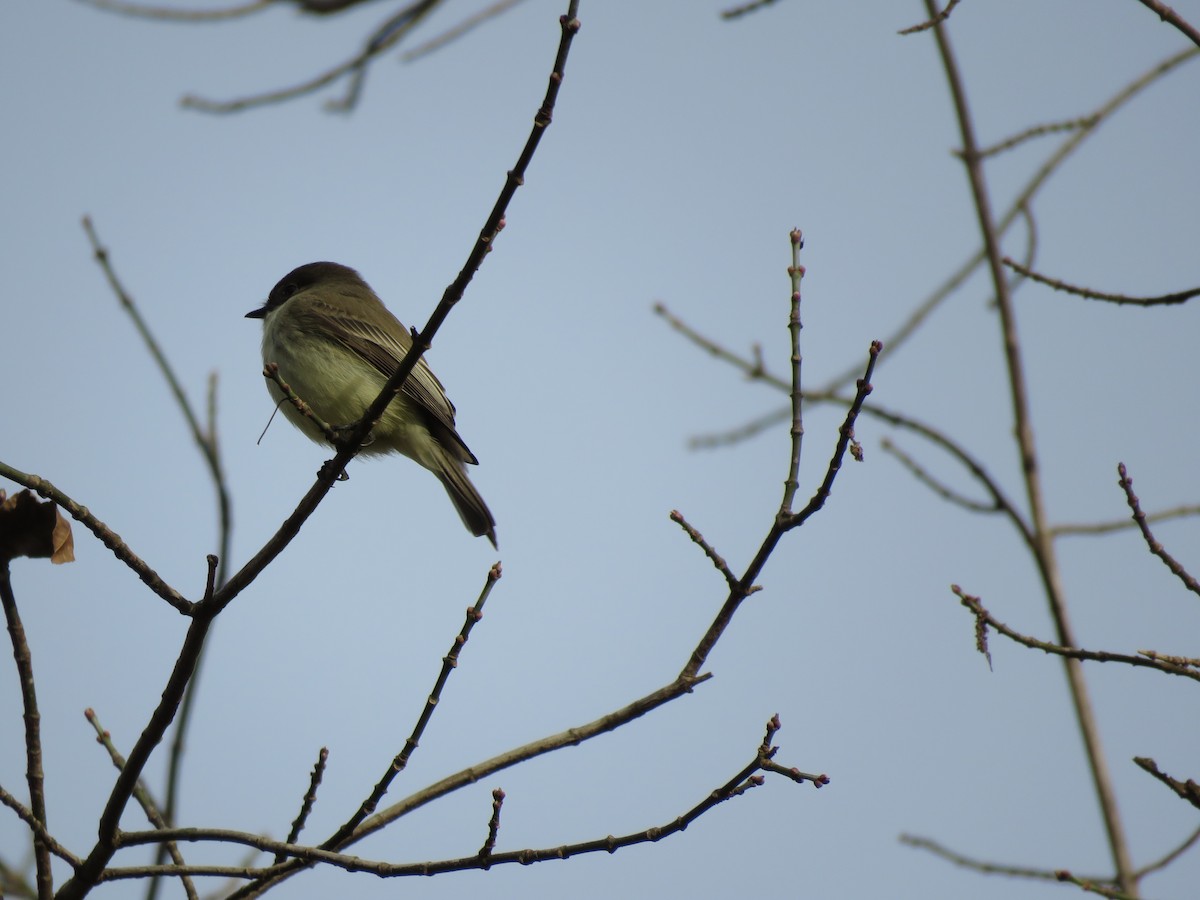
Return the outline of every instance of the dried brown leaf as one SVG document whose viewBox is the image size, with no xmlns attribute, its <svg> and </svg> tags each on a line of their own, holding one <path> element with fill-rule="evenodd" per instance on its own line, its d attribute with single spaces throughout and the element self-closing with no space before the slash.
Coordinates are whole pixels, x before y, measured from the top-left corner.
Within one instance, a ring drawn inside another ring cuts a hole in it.
<svg viewBox="0 0 1200 900">
<path fill-rule="evenodd" d="M 6 562 L 19 557 L 48 558 L 56 564 L 74 561 L 72 529 L 68 521 L 52 501 L 39 502 L 32 492 L 25 490 L 9 497 L 0 489 L 0 560 Z"/>
</svg>

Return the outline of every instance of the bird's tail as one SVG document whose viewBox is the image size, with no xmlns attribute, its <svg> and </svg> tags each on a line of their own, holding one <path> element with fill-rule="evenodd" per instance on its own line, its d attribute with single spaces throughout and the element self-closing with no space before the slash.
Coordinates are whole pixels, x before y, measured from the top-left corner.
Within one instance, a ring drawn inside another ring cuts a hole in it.
<svg viewBox="0 0 1200 900">
<path fill-rule="evenodd" d="M 475 536 L 487 536 L 494 547 L 498 548 L 495 530 L 495 521 L 485 502 L 468 477 L 463 463 L 445 454 L 436 473 L 446 490 L 466 528 Z"/>
</svg>

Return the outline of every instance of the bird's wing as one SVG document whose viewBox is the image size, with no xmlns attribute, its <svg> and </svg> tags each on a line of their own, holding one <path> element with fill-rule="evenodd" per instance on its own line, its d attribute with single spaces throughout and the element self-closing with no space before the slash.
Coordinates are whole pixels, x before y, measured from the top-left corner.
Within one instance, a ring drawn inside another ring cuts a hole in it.
<svg viewBox="0 0 1200 900">
<path fill-rule="evenodd" d="M 396 337 L 382 329 L 358 319 L 339 314 L 337 310 L 320 303 L 313 303 L 311 314 L 321 322 L 319 332 L 370 363 L 386 378 L 390 378 L 412 346 L 411 335 L 397 319 Z M 431 432 L 446 448 L 465 462 L 477 464 L 477 460 L 455 429 L 455 407 L 447 397 L 443 386 L 424 361 L 420 358 L 405 382 L 401 392 L 412 399 L 431 419 Z"/>
</svg>

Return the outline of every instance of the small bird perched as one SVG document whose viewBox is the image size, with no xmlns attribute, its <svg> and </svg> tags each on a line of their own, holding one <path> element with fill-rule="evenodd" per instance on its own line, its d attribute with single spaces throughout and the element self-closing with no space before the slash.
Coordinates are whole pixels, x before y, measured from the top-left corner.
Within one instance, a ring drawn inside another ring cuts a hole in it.
<svg viewBox="0 0 1200 900">
<path fill-rule="evenodd" d="M 265 304 L 245 317 L 263 319 L 263 362 L 278 364 L 280 376 L 322 421 L 341 427 L 358 421 L 412 346 L 412 337 L 355 270 L 334 262 L 313 262 L 295 269 L 276 284 Z M 479 463 L 455 429 L 455 410 L 438 379 L 421 358 L 359 452 L 361 456 L 401 452 L 438 476 L 466 527 L 476 536 L 487 536 L 496 547 L 495 521 L 488 507 L 467 476 L 465 465 Z M 314 441 L 326 442 L 324 434 L 288 400 L 277 384 L 268 380 L 268 388 L 288 419 Z"/>
</svg>

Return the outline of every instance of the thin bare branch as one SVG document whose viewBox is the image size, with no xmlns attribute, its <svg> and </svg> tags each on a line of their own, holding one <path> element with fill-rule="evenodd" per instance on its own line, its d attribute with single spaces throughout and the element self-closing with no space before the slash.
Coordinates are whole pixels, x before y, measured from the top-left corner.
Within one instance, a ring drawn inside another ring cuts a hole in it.
<svg viewBox="0 0 1200 900">
<path fill-rule="evenodd" d="M 1076 118 L 1031 126 L 993 145 L 979 150 L 980 158 L 989 158 L 1000 154 L 1038 137 L 1093 128 L 1097 124 L 1095 115 Z"/>
<path fill-rule="evenodd" d="M 197 22 L 216 21 L 243 17 L 265 9 L 280 0 L 257 0 L 224 8 L 210 9 L 182 9 L 127 2 L 120 0 L 75 0 L 85 5 L 105 11 L 131 17 L 173 21 Z"/>
<path fill-rule="evenodd" d="M 739 5 L 723 10 L 720 15 L 721 18 L 727 20 L 733 20 L 757 11 L 765 7 L 773 4 L 777 0 L 750 0 Z"/>
<path fill-rule="evenodd" d="M 274 104 L 312 93 L 348 75 L 351 80 L 347 93 L 342 99 L 327 104 L 328 109 L 345 112 L 354 107 L 361 93 L 361 87 L 367 66 L 377 57 L 392 48 L 418 25 L 443 0 L 416 0 L 403 8 L 380 24 L 365 41 L 362 49 L 349 59 L 308 80 L 289 87 L 226 101 L 217 101 L 195 95 L 185 95 L 180 102 L 182 107 L 210 113 L 228 114 L 264 105 Z"/>
<path fill-rule="evenodd" d="M 1056 877 L 1055 871 L 986 861 L 969 856 L 949 848 L 939 842 L 927 837 L 908 834 L 900 834 L 899 839 L 900 843 L 918 849 L 924 850 L 955 865 L 985 874 L 995 874 L 1036 880 L 1055 881 Z"/>
<path fill-rule="evenodd" d="M 0 559 L 0 604 L 3 608 L 13 650 L 13 656 L 21 692 L 26 756 L 26 780 L 29 792 L 31 817 L 44 828 L 48 827 L 40 725 L 41 720 L 37 699 L 31 652 L 23 627 L 11 581 L 9 559 Z M 36 830 L 33 839 L 37 887 L 40 900 L 50 900 L 54 894 L 50 847 Z"/>
<path fill-rule="evenodd" d="M 1007 266 L 1032 280 L 1050 287 L 1057 291 L 1061 291 L 1088 299 L 1093 299 L 1121 305 L 1133 305 L 1145 307 L 1171 305 L 1177 305 L 1200 295 L 1200 288 L 1195 288 L 1169 294 L 1146 297 L 1135 297 L 1127 295 L 1099 291 L 1094 289 L 1073 285 L 1061 280 L 1042 275 L 1006 256 L 1001 261 Z"/>
<path fill-rule="evenodd" d="M 497 841 L 501 809 L 506 795 L 502 789 L 495 789 L 492 793 L 493 800 L 492 807 L 492 814 L 489 821 L 487 836 L 478 853 L 479 858 L 486 863 L 490 858 L 494 850 Z M 490 867 L 484 864 L 485 870 Z"/>
<path fill-rule="evenodd" d="M 990 502 L 976 500 L 962 494 L 939 481 L 911 457 L 895 445 L 891 440 L 884 438 L 881 442 L 881 449 L 891 454 L 919 481 L 942 498 L 971 512 L 990 513 L 1002 512 L 1002 507 L 993 496 Z"/>
<path fill-rule="evenodd" d="M 1004 636 L 1024 646 L 1062 657 L 1078 661 L 1117 662 L 1136 667 L 1148 668 L 1200 681 L 1200 671 L 1166 662 L 1164 658 L 1159 656 L 1132 655 L 1089 650 L 1042 641 L 1016 631 L 998 620 L 983 606 L 979 597 L 967 594 L 957 585 L 951 585 L 951 589 L 960 600 L 963 606 L 970 610 L 976 618 L 978 631 L 979 623 L 994 629 Z"/>
<path fill-rule="evenodd" d="M 82 864 L 82 860 L 56 841 L 40 820 L 36 818 L 32 811 L 18 800 L 4 788 L 0 786 L 0 804 L 10 808 L 32 832 L 36 840 L 41 840 L 51 853 L 63 860 L 72 867 L 77 867 Z"/>
<path fill-rule="evenodd" d="M 1133 514 L 1133 518 L 1141 532 L 1150 552 L 1161 559 L 1168 568 L 1184 585 L 1191 592 L 1200 594 L 1200 584 L 1154 537 L 1148 525 L 1146 515 L 1141 511 L 1139 498 L 1132 491 L 1132 480 L 1128 475 L 1124 462 L 1118 464 L 1119 483 L 1126 496 L 1127 502 Z"/>
<path fill-rule="evenodd" d="M 1001 228 L 993 217 L 988 187 L 964 84 L 945 26 L 939 23 L 932 29 L 954 106 L 962 143 L 962 158 L 969 182 L 978 225 L 999 314 L 999 321 L 1012 408 L 1013 426 L 1027 501 L 1033 555 L 1061 647 L 1071 648 L 1077 646 L 1070 623 L 1054 539 L 1049 533 L 1039 457 L 1032 422 L 1030 397 L 1014 305 L 1000 250 Z M 1131 856 L 1083 671 L 1077 658 L 1064 657 L 1064 671 L 1102 816 L 1119 885 L 1126 891 L 1135 894 L 1137 887 Z M 931 19 L 937 12 L 934 0 L 924 0 Z"/>
<path fill-rule="evenodd" d="M 800 313 L 801 297 L 801 282 L 806 270 L 799 261 L 804 244 L 801 229 L 795 228 L 789 234 L 792 258 L 788 271 L 791 282 L 791 289 L 788 325 L 790 344 L 790 364 L 791 450 L 781 503 L 779 509 L 780 517 L 792 514 L 795 495 L 798 488 L 798 475 L 804 435 L 802 408 L 802 357 L 800 345 L 800 335 L 803 327 Z M 758 368 L 762 368 L 761 351 L 757 355 Z"/>
<path fill-rule="evenodd" d="M 724 577 L 730 590 L 736 590 L 738 586 L 738 580 L 726 562 L 694 527 L 690 525 L 679 511 L 673 510 L 670 514 L 670 519 L 680 525 L 694 543 L 701 547 L 705 554 Z M 750 589 L 751 593 L 760 589 L 760 586 L 755 586 Z"/>
<path fill-rule="evenodd" d="M 1124 519 L 1093 523 L 1070 523 L 1051 527 L 1050 531 L 1057 536 L 1090 535 L 1099 535 L 1138 527 L 1138 523 L 1129 517 Z M 1145 515 L 1145 522 L 1150 523 L 1200 515 L 1200 505 L 1185 504 Z"/>
<path fill-rule="evenodd" d="M 499 15 L 518 4 L 522 0 L 498 0 L 492 4 L 478 11 L 436 37 L 405 52 L 400 56 L 403 62 L 411 62 L 449 44 L 473 30 L 486 21 Z"/>
<path fill-rule="evenodd" d="M 1200 47 L 1200 31 L 1185 20 L 1171 7 L 1156 0 L 1137 0 L 1144 6 L 1159 16 L 1161 20 L 1170 24 L 1186 36 L 1196 45 Z"/>
<path fill-rule="evenodd" d="M 1134 757 L 1134 763 L 1168 787 L 1178 796 L 1200 810 L 1200 784 L 1190 778 L 1185 781 L 1174 778 L 1160 770 L 1153 759 L 1145 757 Z"/>
<path fill-rule="evenodd" d="M 133 797 L 139 804 L 150 823 L 160 831 L 168 827 L 168 822 L 164 817 L 146 785 L 139 779 L 133 793 Z M 110 733 L 103 727 L 93 709 L 89 708 L 85 710 L 85 717 L 97 733 L 97 742 L 106 749 L 115 768 L 119 771 L 124 768 L 126 761 L 113 742 Z M 159 846 L 165 854 L 169 855 L 177 867 L 187 865 L 174 841 L 164 841 Z M 184 875 L 181 879 L 186 896 L 191 900 L 199 900 L 192 878 Z"/>
<path fill-rule="evenodd" d="M 1046 159 L 1020 191 L 1006 211 L 996 222 L 995 228 L 998 235 L 1004 235 L 1048 180 L 1081 144 L 1094 133 L 1100 125 L 1147 88 L 1182 64 L 1200 55 L 1200 48 L 1189 47 L 1169 57 L 1134 79 L 1089 115 L 1082 117 L 1091 121 L 1090 125 L 1080 128 L 1063 141 Z M 971 256 L 909 314 L 894 332 L 883 339 L 891 357 L 919 328 L 922 323 L 971 276 L 986 259 L 985 251 L 981 248 Z M 817 393 L 831 393 L 852 382 L 857 375 L 857 367 L 849 366 L 818 389 Z"/>
<path fill-rule="evenodd" d="M 925 21 L 899 31 L 898 34 L 904 36 L 915 34 L 928 30 L 947 20 L 953 10 L 961 0 L 949 0 L 945 8 L 934 16 Z"/>
<path fill-rule="evenodd" d="M 327 747 L 322 747 L 310 776 L 309 786 L 303 798 L 300 810 L 293 821 L 286 840 L 286 844 L 296 844 L 315 802 L 317 790 L 320 784 L 328 761 L 329 751 Z M 273 862 L 277 865 L 285 861 L 286 857 L 283 853 L 277 853 Z"/>
<path fill-rule="evenodd" d="M 127 546 L 121 537 L 93 515 L 87 508 L 79 504 L 48 481 L 36 475 L 25 473 L 0 461 L 0 475 L 24 486 L 55 503 L 95 535 L 113 554 L 120 561 L 124 563 L 157 595 L 166 601 L 183 615 L 189 616 L 193 614 L 193 604 L 164 582 L 155 571 L 151 568 Z"/>
<path fill-rule="evenodd" d="M 350 871 L 367 872 L 382 877 L 428 876 L 445 872 L 485 869 L 498 865 L 515 863 L 525 865 L 597 852 L 612 853 L 627 846 L 656 841 L 683 831 L 694 821 L 717 806 L 765 782 L 760 772 L 779 773 L 797 782 L 812 780 L 817 787 L 830 781 L 825 775 L 811 776 L 770 762 L 777 748 L 768 746 L 768 739 L 748 765 L 686 812 L 667 823 L 622 836 L 611 836 L 549 848 L 527 849 L 499 853 L 491 852 L 485 842 L 484 850 L 472 856 L 416 863 L 387 863 L 345 855 L 321 848 L 300 847 L 269 840 L 256 835 L 217 829 L 174 829 L 161 834 L 154 832 L 127 832 L 121 836 L 122 846 L 133 846 L 167 838 L 178 841 L 219 841 L 244 844 L 295 858 L 308 864 L 324 863 Z M 160 874 L 217 874 L 238 876 L 238 872 L 228 867 L 158 867 Z M 155 866 L 106 870 L 104 880 L 146 877 L 155 873 Z M 493 819 L 489 829 L 489 843 L 498 827 L 498 815 L 504 792 L 493 793 Z M 270 878 L 270 871 L 242 869 L 241 876 Z M 771 721 L 778 728 L 777 716 Z"/>
</svg>

